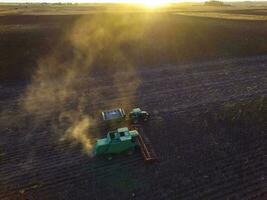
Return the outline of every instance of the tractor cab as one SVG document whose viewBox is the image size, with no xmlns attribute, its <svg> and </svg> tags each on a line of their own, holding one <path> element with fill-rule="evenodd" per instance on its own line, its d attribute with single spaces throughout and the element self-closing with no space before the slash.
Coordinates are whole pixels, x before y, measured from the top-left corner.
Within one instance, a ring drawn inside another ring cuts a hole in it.
<svg viewBox="0 0 267 200">
<path fill-rule="evenodd" d="M 144 111 L 143 111 L 139 108 L 135 108 L 130 112 L 129 116 L 130 120 L 135 123 L 139 122 L 143 122 L 148 120 L 149 116 L 148 112 Z"/>
</svg>

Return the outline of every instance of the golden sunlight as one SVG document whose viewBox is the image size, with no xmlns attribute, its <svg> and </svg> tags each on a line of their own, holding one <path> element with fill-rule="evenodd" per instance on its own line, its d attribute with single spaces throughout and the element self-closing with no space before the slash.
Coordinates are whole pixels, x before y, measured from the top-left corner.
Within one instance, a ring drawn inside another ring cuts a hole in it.
<svg viewBox="0 0 267 200">
<path fill-rule="evenodd" d="M 152 9 L 163 6 L 169 3 L 171 1 L 165 0 L 125 0 L 127 1 L 123 1 L 125 2 L 133 4 L 138 4 L 143 5 L 148 8 L 151 9 Z"/>
<path fill-rule="evenodd" d="M 54 3 L 58 2 L 67 3 L 69 2 L 74 3 L 122 3 L 137 4 L 145 6 L 147 8 L 152 9 L 166 5 L 169 3 L 174 2 L 175 0 L 34 0 L 37 2 L 47 2 Z M 180 3 L 180 0 L 176 0 L 176 3 L 177 2 L 179 1 Z"/>
<path fill-rule="evenodd" d="M 146 7 L 150 8 L 154 8 L 165 5 L 166 4 L 166 0 L 165 1 L 163 0 L 145 0 L 147 1 L 142 1 L 142 5 L 143 3 Z"/>
</svg>

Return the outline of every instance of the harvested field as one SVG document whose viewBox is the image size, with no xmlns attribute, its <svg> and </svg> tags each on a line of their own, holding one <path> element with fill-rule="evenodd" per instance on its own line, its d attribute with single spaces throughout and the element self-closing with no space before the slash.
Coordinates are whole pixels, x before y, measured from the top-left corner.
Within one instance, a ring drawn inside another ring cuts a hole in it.
<svg viewBox="0 0 267 200">
<path fill-rule="evenodd" d="M 191 13 L 185 12 L 183 13 L 181 12 L 176 13 L 179 15 L 194 16 L 199 17 L 216 18 L 222 19 L 237 20 L 250 20 L 257 21 L 255 20 L 259 21 L 263 20 L 265 21 L 267 20 L 267 16 L 265 15 L 260 15 L 254 14 L 256 15 L 250 14 L 238 14 L 228 13 L 210 12 L 199 12 Z"/>
<path fill-rule="evenodd" d="M 266 165 L 266 153 L 265 149 L 266 139 L 266 96 L 267 58 L 262 57 L 242 59 L 182 66 L 166 66 L 151 70 L 143 69 L 138 71 L 142 80 L 140 87 L 132 97 L 139 106 L 149 111 L 152 115 L 152 119 L 143 129 L 144 134 L 149 137 L 161 161 L 151 165 L 144 164 L 141 154 L 137 151 L 134 155 L 117 157 L 110 161 L 93 159 L 81 153 L 79 146 L 55 139 L 50 126 L 51 119 L 42 114 L 42 123 L 35 127 L 30 124 L 35 120 L 23 113 L 16 113 L 23 116 L 23 121 L 18 121 L 14 127 L 2 129 L 1 136 L 1 199 L 35 198 L 50 199 L 107 199 L 114 199 L 118 196 L 123 199 L 135 198 L 140 199 L 152 198 L 157 199 L 225 199 L 229 198 L 246 199 L 264 199 L 266 195 L 266 183 L 265 179 Z M 7 85 L 1 87 L 1 96 L 11 96 L 16 94 L 9 87 L 18 92 L 24 88 L 16 85 Z M 19 102 L 15 100 L 2 100 L 1 105 L 10 111 L 14 110 Z M 107 103 L 115 98 L 110 96 L 103 100 Z M 105 90 L 111 89 L 106 82 Z"/>
<path fill-rule="evenodd" d="M 25 16 L 13 15 L 0 17 L 0 32 L 2 41 L 0 45 L 1 70 L 0 93 L 0 199 L 8 200 L 23 199 L 157 199 L 224 199 L 265 200 L 267 196 L 266 182 L 267 78 L 267 54 L 265 22 L 211 19 L 165 14 L 138 14 L 129 15 L 136 20 L 119 20 L 122 16 L 127 19 L 128 15 L 108 16 L 109 20 L 117 19 L 115 25 L 110 26 L 102 21 L 104 30 L 109 26 L 112 41 L 106 42 L 99 33 L 95 35 L 104 44 L 104 48 L 89 37 L 79 39 L 65 36 L 75 27 L 78 33 L 90 26 L 86 23 L 92 15 L 82 16 L 65 15 L 59 16 Z M 140 127 L 140 132 L 149 139 L 160 160 L 150 165 L 144 163 L 141 153 L 137 150 L 131 155 L 114 156 L 111 160 L 91 157 L 89 152 L 96 139 L 104 135 L 96 120 L 102 110 L 122 106 L 127 112 L 137 105 L 151 114 L 150 121 Z M 146 30 L 141 37 L 127 33 L 127 41 L 116 27 L 128 30 L 127 22 L 131 23 L 131 31 L 138 34 L 140 29 Z M 91 54 L 87 42 L 100 51 Z M 79 29 L 77 22 L 83 24 L 87 25 Z M 148 21 L 142 22 L 144 15 Z M 97 22 L 95 26 L 99 30 Z"/>
</svg>

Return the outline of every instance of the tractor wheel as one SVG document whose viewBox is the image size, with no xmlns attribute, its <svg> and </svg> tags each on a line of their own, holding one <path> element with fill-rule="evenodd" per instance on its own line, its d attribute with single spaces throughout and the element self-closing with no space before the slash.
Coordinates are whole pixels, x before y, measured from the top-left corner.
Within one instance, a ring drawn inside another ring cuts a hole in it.
<svg viewBox="0 0 267 200">
<path fill-rule="evenodd" d="M 143 122 L 148 121 L 149 117 L 149 115 L 144 115 L 142 118 L 142 120 L 145 121 Z"/>
</svg>

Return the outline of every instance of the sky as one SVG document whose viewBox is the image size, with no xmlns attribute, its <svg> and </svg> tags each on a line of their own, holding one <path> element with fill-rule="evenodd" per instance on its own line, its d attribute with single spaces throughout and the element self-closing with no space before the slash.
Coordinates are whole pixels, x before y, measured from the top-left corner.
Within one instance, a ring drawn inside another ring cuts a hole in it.
<svg viewBox="0 0 267 200">
<path fill-rule="evenodd" d="M 4 0 L 0 0 L 0 2 L 46 2 L 50 3 L 61 2 L 73 2 L 77 3 L 75 2 L 84 3 L 93 3 L 98 2 L 96 3 L 100 2 L 98 3 L 107 2 L 141 2 L 142 0 Z M 180 0 L 160 0 L 162 2 L 180 2 Z M 155 1 L 160 1 L 158 0 L 154 0 Z M 149 1 L 153 1 L 153 0 L 149 0 Z M 146 1 L 147 0 L 143 0 L 144 1 Z"/>
<path fill-rule="evenodd" d="M 203 1 L 201 0 L 0 0 L 0 2 L 19 2 L 23 3 L 27 2 L 32 3 L 38 3 L 42 2 L 51 3 L 58 3 L 56 2 L 67 3 L 71 2 L 74 3 L 115 3 L 143 3 L 147 2 L 153 4 L 162 4 L 175 2 L 198 1 Z"/>
<path fill-rule="evenodd" d="M 112 2 L 119 2 L 117 3 L 124 2 L 135 2 L 139 3 L 146 0 L 0 0 L 0 2 L 34 2 L 41 2 L 54 3 L 59 2 L 66 3 L 64 2 L 85 3 L 95 3 Z M 153 0 L 155 1 L 159 1 L 168 3 L 169 2 L 181 2 L 181 0 Z M 154 1 L 152 0 L 147 0 L 149 1 Z"/>
<path fill-rule="evenodd" d="M 0 0 L 0 2 L 13 2 L 26 3 L 24 2 L 31 3 L 38 3 L 42 2 L 53 3 L 61 2 L 62 3 L 70 3 L 68 2 L 77 3 L 101 3 L 110 2 L 121 3 L 125 2 L 130 3 L 134 3 L 151 2 L 159 3 L 161 4 L 173 2 L 184 2 L 188 1 L 191 2 L 195 2 L 206 1 L 204 0 Z M 243 1 L 241 0 L 221 0 L 224 1 Z M 265 0 L 249 0 L 252 1 L 267 1 Z"/>
</svg>

